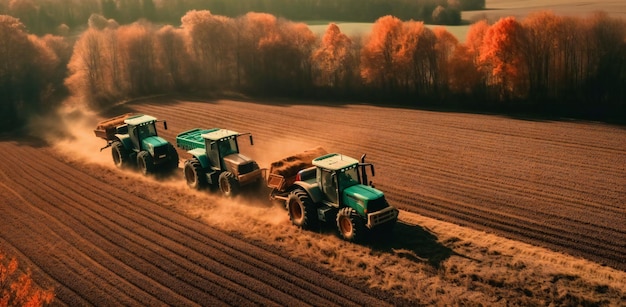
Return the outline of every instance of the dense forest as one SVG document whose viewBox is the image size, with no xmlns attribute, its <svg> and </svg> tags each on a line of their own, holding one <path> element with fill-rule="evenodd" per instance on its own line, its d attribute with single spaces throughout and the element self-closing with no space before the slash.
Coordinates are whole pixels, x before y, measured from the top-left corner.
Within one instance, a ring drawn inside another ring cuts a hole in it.
<svg viewBox="0 0 626 307">
<path fill-rule="evenodd" d="M 381 16 L 392 15 L 404 20 L 422 20 L 428 23 L 455 25 L 461 23 L 461 11 L 484 9 L 486 0 L 0 0 L 0 15 L 9 15 L 19 19 L 32 33 L 40 35 L 62 31 L 82 29 L 92 14 L 97 14 L 116 21 L 121 24 L 127 24 L 142 19 L 158 24 L 180 24 L 180 17 L 192 10 L 209 10 L 214 14 L 234 18 L 250 12 L 268 13 L 281 18 L 299 21 L 324 20 L 359 22 L 373 22 Z"/>
<path fill-rule="evenodd" d="M 511 109 L 597 119 L 626 119 L 626 21 L 595 12 L 584 18 L 559 16 L 548 12 L 539 12 L 520 20 L 509 16 L 491 24 L 481 21 L 471 25 L 466 40 L 461 42 L 442 27 L 430 28 L 420 21 L 402 19 L 389 15 L 377 19 L 369 33 L 348 37 L 335 23 L 330 23 L 325 33 L 318 37 L 306 25 L 265 13 L 251 12 L 235 17 L 214 14 L 207 10 L 191 10 L 184 14 L 177 25 L 156 24 L 145 20 L 124 24 L 100 14 L 91 14 L 83 31 L 61 31 L 55 34 L 34 35 L 20 19 L 6 15 L 0 16 L 0 115 L 0 131 L 20 126 L 32 113 L 50 111 L 67 96 L 77 98 L 95 108 L 105 107 L 121 100 L 157 94 L 182 93 L 205 95 L 234 92 L 250 95 L 304 99 L 347 100 L 414 107 L 439 107 L 499 111 Z"/>
</svg>

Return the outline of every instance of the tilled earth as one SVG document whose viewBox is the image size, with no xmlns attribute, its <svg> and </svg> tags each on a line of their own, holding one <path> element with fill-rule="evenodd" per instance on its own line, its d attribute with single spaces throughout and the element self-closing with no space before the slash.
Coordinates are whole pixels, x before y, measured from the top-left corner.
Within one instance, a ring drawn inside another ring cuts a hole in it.
<svg viewBox="0 0 626 307">
<path fill-rule="evenodd" d="M 412 212 L 582 257 L 623 271 L 626 267 L 626 134 L 623 128 L 594 123 L 536 121 L 495 116 L 433 112 L 357 105 L 319 106 L 229 101 L 182 101 L 163 99 L 124 104 L 102 116 L 107 116 L 129 111 L 146 113 L 168 121 L 168 130 L 161 130 L 161 135 L 174 143 L 176 134 L 186 129 L 219 127 L 254 134 L 254 147 L 240 139 L 242 152 L 258 160 L 262 168 L 287 155 L 317 146 L 358 158 L 363 152 L 376 166 L 376 176 L 370 178 L 394 205 L 406 212 Z M 191 190 L 187 196 L 180 174 L 146 180 L 131 170 L 112 170 L 109 150 L 97 151 L 104 142 L 91 136 L 91 140 L 71 142 L 64 149 L 34 138 L 3 138 L 0 143 L 0 247 L 32 267 L 35 279 L 44 287 L 54 287 L 58 305 L 213 305 L 403 305 L 411 303 L 389 292 L 370 288 L 364 279 L 341 276 L 314 262 L 304 261 L 271 243 L 245 237 L 247 223 L 240 223 L 241 233 L 210 226 L 189 214 L 194 206 L 211 208 L 211 204 L 197 204 L 194 200 L 206 201 L 205 190 L 196 198 Z M 180 151 L 182 161 L 189 156 Z M 220 197 L 207 198 L 220 203 Z"/>
</svg>

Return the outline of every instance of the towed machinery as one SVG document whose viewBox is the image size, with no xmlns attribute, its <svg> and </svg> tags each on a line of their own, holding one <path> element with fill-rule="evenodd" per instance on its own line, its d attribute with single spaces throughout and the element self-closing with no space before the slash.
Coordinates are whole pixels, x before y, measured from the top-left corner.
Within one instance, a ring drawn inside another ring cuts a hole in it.
<svg viewBox="0 0 626 307">
<path fill-rule="evenodd" d="M 178 168 L 179 156 L 174 146 L 163 138 L 158 136 L 156 126 L 157 118 L 148 115 L 128 113 L 105 120 L 100 122 L 94 131 L 95 135 L 107 141 L 107 145 L 99 150 L 111 147 L 113 161 L 118 168 L 123 168 L 130 165 L 137 165 L 143 174 L 147 174 L 159 170 L 164 170 L 169 171 Z M 167 131 L 167 123 L 163 120 L 164 127 Z"/>
<path fill-rule="evenodd" d="M 245 186 L 262 183 L 262 173 L 257 163 L 239 152 L 238 138 L 249 133 L 241 134 L 230 130 L 217 128 L 207 129 L 196 128 L 180 133 L 176 138 L 177 146 L 186 150 L 192 157 L 184 162 L 184 176 L 189 187 L 196 189 L 200 189 L 206 186 L 218 187 L 225 196 L 234 196 Z M 253 145 L 252 135 L 250 135 L 250 144 Z"/>
<path fill-rule="evenodd" d="M 363 241 L 370 231 L 377 231 L 390 233 L 396 223 L 399 211 L 388 203 L 385 198 L 383 192 L 374 188 L 368 180 L 367 170 L 370 169 L 373 177 L 374 173 L 374 165 L 365 161 L 365 155 L 361 156 L 361 161 L 336 153 L 324 154 L 323 149 L 319 148 L 293 156 L 272 163 L 267 180 L 267 185 L 271 190 L 269 199 L 284 201 L 291 221 L 295 225 L 305 229 L 313 229 L 321 222 L 329 222 L 334 220 L 342 238 L 348 241 Z M 321 153 L 323 155 L 312 158 Z"/>
</svg>

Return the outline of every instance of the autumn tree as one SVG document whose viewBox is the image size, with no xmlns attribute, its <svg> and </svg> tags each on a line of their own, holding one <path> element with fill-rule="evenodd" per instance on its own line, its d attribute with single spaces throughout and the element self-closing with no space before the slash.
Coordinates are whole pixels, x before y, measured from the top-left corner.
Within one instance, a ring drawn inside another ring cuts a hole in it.
<svg viewBox="0 0 626 307">
<path fill-rule="evenodd" d="M 144 95 L 153 94 L 160 90 L 156 85 L 156 52 L 154 46 L 154 32 L 150 24 L 143 22 L 138 22 L 127 26 L 122 26 L 116 30 L 118 49 L 113 51 L 119 54 L 115 56 L 119 58 L 118 63 L 110 63 L 113 65 L 117 65 L 121 74 L 116 77 L 111 77 L 124 81 L 119 87 L 123 93 L 121 97 L 138 97 Z"/>
<path fill-rule="evenodd" d="M 435 24 L 444 25 L 457 25 L 461 23 L 461 12 L 457 5 L 455 6 L 449 5 L 446 7 L 439 5 L 433 11 L 430 20 Z"/>
<path fill-rule="evenodd" d="M 594 13 L 589 20 L 588 28 L 590 32 L 588 44 L 590 47 L 587 57 L 588 62 L 591 63 L 589 71 L 590 75 L 587 81 L 586 91 L 588 95 L 589 102 L 594 103 L 597 108 L 605 109 L 614 106 L 625 108 L 626 102 L 626 20 L 611 18 L 605 13 Z"/>
<path fill-rule="evenodd" d="M 409 21 L 405 23 L 394 17 L 387 16 L 378 20 L 374 25 L 372 31 L 363 48 L 361 59 L 361 73 L 366 83 L 381 89 L 385 92 L 400 94 L 404 96 L 414 96 L 423 97 L 435 94 L 434 83 L 437 72 L 437 56 L 435 48 L 436 38 L 433 31 L 424 26 L 424 22 Z"/>
<path fill-rule="evenodd" d="M 311 62 L 310 57 L 315 43 L 316 37 L 305 24 L 286 21 L 269 14 L 259 13 L 249 13 L 237 19 L 236 23 L 237 33 L 236 37 L 237 43 L 237 75 L 238 82 L 242 87 L 258 91 L 279 91 L 295 93 L 310 85 L 311 75 Z"/>
<path fill-rule="evenodd" d="M 279 70 L 277 75 L 279 76 L 276 85 L 288 94 L 297 94 L 309 92 L 313 82 L 312 73 L 312 62 L 311 57 L 317 41 L 317 37 L 309 28 L 306 24 L 293 22 L 285 20 L 280 20 L 279 25 L 280 41 L 274 46 L 269 46 L 267 55 L 272 55 L 271 49 L 278 50 L 270 59 Z"/>
<path fill-rule="evenodd" d="M 71 39 L 64 37 L 47 34 L 39 39 L 45 46 L 44 48 L 49 48 L 56 56 L 59 59 L 51 69 L 50 82 L 54 86 L 53 90 L 57 92 L 56 94 L 62 96 L 68 94 L 63 84 L 63 81 L 67 73 L 67 65 L 72 54 L 73 42 Z"/>
<path fill-rule="evenodd" d="M 68 76 L 65 80 L 65 85 L 73 96 L 81 98 L 93 105 L 99 107 L 122 97 L 122 92 L 126 83 L 123 74 L 124 68 L 121 64 L 119 45 L 117 38 L 117 23 L 112 20 L 107 20 L 100 16 L 93 15 L 90 19 L 90 26 L 75 43 L 72 55 L 68 64 Z"/>
<path fill-rule="evenodd" d="M 369 35 L 363 47 L 361 55 L 361 75 L 366 83 L 377 88 L 381 88 L 385 91 L 392 91 L 398 86 L 396 77 L 398 69 L 408 65 L 411 57 L 407 46 L 403 49 L 400 48 L 402 38 L 403 24 L 400 19 L 388 15 L 380 18 L 375 22 Z M 404 56 L 402 59 L 395 54 L 400 51 Z"/>
<path fill-rule="evenodd" d="M 524 39 L 524 33 L 520 24 L 512 17 L 507 17 L 501 19 L 489 28 L 485 34 L 480 51 L 479 62 L 486 67 L 490 77 L 488 84 L 495 89 L 497 99 L 507 101 L 513 98 L 519 98 L 527 93 L 524 82 L 526 74 L 526 60 L 522 51 Z"/>
<path fill-rule="evenodd" d="M 235 22 L 230 18 L 223 16 L 213 15 L 208 10 L 200 11 L 189 11 L 181 20 L 183 29 L 187 32 L 188 38 L 187 44 L 189 53 L 197 64 L 195 74 L 198 81 L 198 86 L 202 88 L 214 88 L 220 86 L 230 87 L 233 82 L 235 74 L 235 56 L 236 36 Z"/>
<path fill-rule="evenodd" d="M 532 100 L 544 101 L 551 97 L 555 97 L 549 93 L 559 89 L 559 77 L 562 77 L 563 63 L 562 53 L 565 46 L 563 40 L 567 38 L 570 34 L 565 32 L 563 25 L 563 18 L 557 16 L 550 12 L 541 12 L 530 15 L 521 22 L 525 33 L 525 42 L 522 51 L 526 60 L 527 65 L 529 92 L 529 98 Z"/>
<path fill-rule="evenodd" d="M 40 26 L 40 22 L 38 18 L 39 14 L 39 9 L 37 5 L 34 0 L 10 0 L 8 4 L 8 14 L 19 19 L 22 24 L 27 24 L 35 30 L 39 30 Z"/>
<path fill-rule="evenodd" d="M 316 84 L 322 86 L 335 87 L 344 80 L 346 76 L 351 53 L 352 40 L 346 35 L 342 33 L 336 24 L 330 23 L 323 37 L 320 45 L 313 53 L 313 60 L 319 73 Z"/>
<path fill-rule="evenodd" d="M 451 83 L 452 87 L 472 96 L 476 99 L 480 99 L 485 98 L 488 75 L 490 75 L 490 72 L 484 63 L 480 61 L 480 50 L 482 46 L 485 35 L 490 26 L 484 19 L 471 25 L 468 31 L 465 42 L 460 49 L 458 48 L 453 60 L 455 73 L 451 77 Z"/>
<path fill-rule="evenodd" d="M 237 48 L 236 53 L 237 79 L 237 83 L 240 87 L 247 88 L 254 88 L 259 86 L 266 82 L 274 82 L 275 77 L 267 58 L 271 57 L 271 54 L 266 55 L 273 43 L 279 39 L 278 26 L 277 18 L 269 14 L 259 13 L 249 13 L 245 15 L 237 18 Z"/>
<path fill-rule="evenodd" d="M 49 100 L 55 89 L 55 83 L 51 80 L 59 64 L 59 59 L 55 52 L 44 42 L 35 36 L 27 34 L 25 27 L 18 19 L 4 15 L 0 15 L 0 41 L 4 42 L 0 46 L 0 97 L 0 113 L 3 119 L 0 124 L 0 129 L 10 129 L 23 122 L 29 114 L 41 111 L 53 105 Z"/>
<path fill-rule="evenodd" d="M 191 72 L 194 65 L 186 47 L 186 34 L 184 29 L 177 29 L 171 26 L 164 26 L 155 33 L 156 71 L 157 85 L 166 91 L 182 91 L 190 88 L 194 80 Z"/>
<path fill-rule="evenodd" d="M 432 30 L 426 27 L 423 22 L 408 21 L 404 23 L 401 44 L 395 57 L 399 58 L 400 70 L 406 69 L 408 72 L 408 79 L 404 80 L 403 82 L 407 91 L 411 90 L 416 96 L 421 97 L 430 96 L 436 93 L 436 84 L 439 74 L 437 70 L 438 66 L 438 58 L 435 47 L 436 43 L 436 38 Z"/>
<path fill-rule="evenodd" d="M 433 83 L 437 97 L 444 99 L 449 91 L 450 80 L 453 73 L 451 64 L 457 48 L 459 44 L 458 40 L 448 31 L 442 27 L 436 27 L 432 30 L 436 39 L 434 50 L 436 57 L 436 65 Z"/>
</svg>

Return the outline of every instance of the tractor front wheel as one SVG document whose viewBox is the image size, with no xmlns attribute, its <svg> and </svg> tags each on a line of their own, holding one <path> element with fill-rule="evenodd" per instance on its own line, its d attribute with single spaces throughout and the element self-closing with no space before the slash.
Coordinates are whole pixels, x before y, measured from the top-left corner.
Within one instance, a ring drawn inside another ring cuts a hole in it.
<svg viewBox="0 0 626 307">
<path fill-rule="evenodd" d="M 183 168 L 185 178 L 188 186 L 193 189 L 200 189 L 206 185 L 207 181 L 205 173 L 198 159 L 194 158 L 186 161 L 184 165 L 184 170 Z"/>
<path fill-rule="evenodd" d="M 129 156 L 128 152 L 121 142 L 117 141 L 116 141 L 111 144 L 112 158 L 115 165 L 115 166 L 121 169 L 127 167 L 129 163 Z"/>
<path fill-rule="evenodd" d="M 337 224 L 338 230 L 342 238 L 347 241 L 352 242 L 360 241 L 364 239 L 366 232 L 366 228 L 363 220 L 358 214 L 355 210 L 349 207 L 345 207 L 338 212 L 336 220 Z"/>
<path fill-rule="evenodd" d="M 318 223 L 318 221 L 316 209 L 307 192 L 301 189 L 296 189 L 289 194 L 286 204 L 286 208 L 290 219 L 293 224 L 304 229 L 313 229 Z"/>
<path fill-rule="evenodd" d="M 219 179 L 219 187 L 224 196 L 231 197 L 237 194 L 239 189 L 239 184 L 234 174 L 230 172 L 226 171 L 220 174 Z"/>
<path fill-rule="evenodd" d="M 145 151 L 141 151 L 137 156 L 137 165 L 142 174 L 146 175 L 152 173 L 154 170 L 154 166 L 153 159 L 149 152 Z"/>
</svg>

